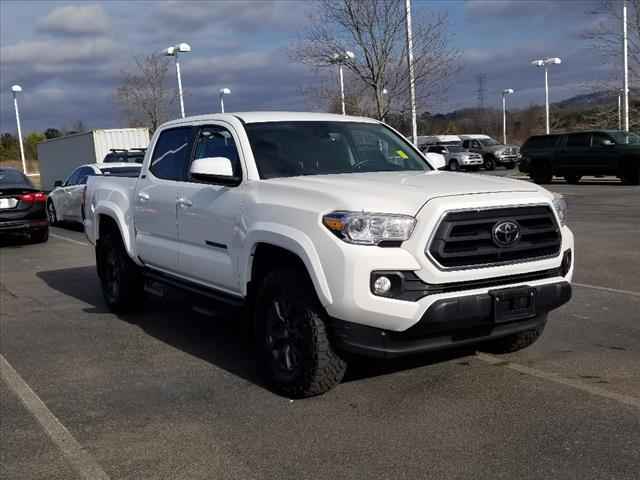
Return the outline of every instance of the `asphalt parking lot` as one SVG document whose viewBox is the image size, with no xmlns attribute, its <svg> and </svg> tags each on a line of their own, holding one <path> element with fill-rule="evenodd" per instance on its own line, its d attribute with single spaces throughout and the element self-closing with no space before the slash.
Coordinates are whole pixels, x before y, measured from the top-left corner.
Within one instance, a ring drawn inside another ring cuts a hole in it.
<svg viewBox="0 0 640 480">
<path fill-rule="evenodd" d="M 201 313 L 184 308 L 184 298 L 148 299 L 144 313 L 119 317 L 106 311 L 95 272 L 93 253 L 81 232 L 54 227 L 47 245 L 6 244 L 0 248 L 0 428 L 0 477 L 10 479 L 328 479 L 398 478 L 461 479 L 638 479 L 640 468 L 640 189 L 606 179 L 591 179 L 580 185 L 552 184 L 549 189 L 566 195 L 569 205 L 569 223 L 576 235 L 576 269 L 573 301 L 552 314 L 542 339 L 530 348 L 501 358 L 467 351 L 421 357 L 388 363 L 358 362 L 341 385 L 323 396 L 297 401 L 281 398 L 259 384 L 244 329 L 230 313 Z"/>
</svg>

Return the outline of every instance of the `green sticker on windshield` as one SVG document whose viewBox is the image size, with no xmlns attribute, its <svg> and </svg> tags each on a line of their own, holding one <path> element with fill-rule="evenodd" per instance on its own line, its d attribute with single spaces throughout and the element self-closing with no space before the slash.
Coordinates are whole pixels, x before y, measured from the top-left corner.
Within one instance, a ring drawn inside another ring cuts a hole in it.
<svg viewBox="0 0 640 480">
<path fill-rule="evenodd" d="M 407 154 L 404 151 L 400 150 L 396 150 L 396 154 L 400 157 L 404 159 L 408 159 L 409 158 Z"/>
</svg>

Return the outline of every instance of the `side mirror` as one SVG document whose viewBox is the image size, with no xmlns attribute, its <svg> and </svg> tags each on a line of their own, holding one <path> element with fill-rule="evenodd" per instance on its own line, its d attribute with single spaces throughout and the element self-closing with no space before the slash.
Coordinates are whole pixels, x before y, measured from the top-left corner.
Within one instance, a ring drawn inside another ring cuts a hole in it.
<svg viewBox="0 0 640 480">
<path fill-rule="evenodd" d="M 54 183 L 54 188 L 62 187 L 63 186 L 63 182 L 60 180 L 56 180 Z"/>
<path fill-rule="evenodd" d="M 193 179 L 203 182 L 227 185 L 238 185 L 241 179 L 233 174 L 233 168 L 231 160 L 225 157 L 207 157 L 194 160 L 191 165 L 190 170 L 190 174 Z"/>
<path fill-rule="evenodd" d="M 446 162 L 443 155 L 431 152 L 425 153 L 425 155 L 430 164 L 434 169 L 439 170 L 444 169 L 446 165 Z"/>
<path fill-rule="evenodd" d="M 601 146 L 610 146 L 614 145 L 614 142 L 608 139 L 605 139 L 600 142 Z"/>
</svg>

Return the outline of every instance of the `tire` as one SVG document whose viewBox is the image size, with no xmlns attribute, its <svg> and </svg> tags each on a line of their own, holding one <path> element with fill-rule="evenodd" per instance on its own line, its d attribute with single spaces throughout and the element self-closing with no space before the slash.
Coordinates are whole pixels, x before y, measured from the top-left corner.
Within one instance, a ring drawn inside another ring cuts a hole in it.
<svg viewBox="0 0 640 480">
<path fill-rule="evenodd" d="M 553 178 L 553 174 L 551 168 L 549 164 L 545 162 L 538 162 L 534 164 L 533 163 L 530 176 L 536 184 L 550 184 Z"/>
<path fill-rule="evenodd" d="M 449 170 L 452 171 L 458 171 L 460 168 L 457 160 L 454 159 L 450 161 L 449 166 Z"/>
<path fill-rule="evenodd" d="M 99 244 L 96 250 L 96 261 L 104 298 L 110 310 L 117 313 L 123 313 L 136 310 L 140 307 L 144 296 L 144 287 L 143 280 L 139 267 L 129 258 L 119 233 L 109 232 L 99 240 Z"/>
<path fill-rule="evenodd" d="M 533 329 L 510 335 L 485 343 L 480 346 L 479 350 L 490 353 L 499 354 L 513 353 L 528 347 L 537 341 L 542 334 L 546 323 L 546 316 L 545 314 L 544 322 L 541 326 Z"/>
<path fill-rule="evenodd" d="M 37 244 L 38 243 L 44 243 L 48 241 L 49 235 L 49 229 L 50 228 L 47 227 L 31 231 L 30 234 L 30 239 L 31 243 Z"/>
<path fill-rule="evenodd" d="M 484 166 L 485 170 L 489 171 L 493 171 L 496 167 L 495 162 L 492 156 L 488 155 L 484 157 Z"/>
<path fill-rule="evenodd" d="M 48 200 L 46 208 L 47 212 L 47 216 L 49 223 L 50 226 L 54 226 L 58 223 L 57 214 L 55 207 L 55 206 L 52 200 Z"/>
<path fill-rule="evenodd" d="M 580 183 L 581 177 L 580 175 L 566 175 L 564 178 L 568 184 L 576 185 Z"/>
<path fill-rule="evenodd" d="M 316 296 L 313 286 L 305 273 L 298 268 L 287 267 L 271 271 L 266 275 L 257 293 L 254 315 L 254 329 L 258 363 L 259 368 L 266 381 L 275 391 L 288 397 L 301 398 L 322 394 L 330 390 L 341 381 L 346 370 L 346 362 L 336 353 L 331 344 L 325 321 L 326 315 Z"/>
<path fill-rule="evenodd" d="M 627 170 L 622 176 L 622 180 L 625 185 L 640 185 L 640 166 L 632 167 L 631 165 Z"/>
</svg>

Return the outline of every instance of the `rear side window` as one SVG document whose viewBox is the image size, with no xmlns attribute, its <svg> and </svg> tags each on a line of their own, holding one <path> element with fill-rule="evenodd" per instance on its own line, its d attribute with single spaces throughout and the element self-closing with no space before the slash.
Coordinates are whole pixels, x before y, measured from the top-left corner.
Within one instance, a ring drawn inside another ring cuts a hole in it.
<svg viewBox="0 0 640 480">
<path fill-rule="evenodd" d="M 558 136 L 553 135 L 547 136 L 538 136 L 530 137 L 525 143 L 521 149 L 534 149 L 553 148 L 556 144 Z"/>
<path fill-rule="evenodd" d="M 150 169 L 151 173 L 158 178 L 177 181 L 184 179 L 185 170 L 191 154 L 192 136 L 192 127 L 179 127 L 172 129 L 166 130 L 161 133 L 156 144 L 151 160 Z"/>
<path fill-rule="evenodd" d="M 102 174 L 106 176 L 127 177 L 138 177 L 140 172 L 140 167 L 112 167 L 108 168 L 101 168 Z"/>
<path fill-rule="evenodd" d="M 591 139 L 591 134 L 587 133 L 579 133 L 577 134 L 572 134 L 568 135 L 567 142 L 567 147 L 589 147 Z"/>
</svg>

